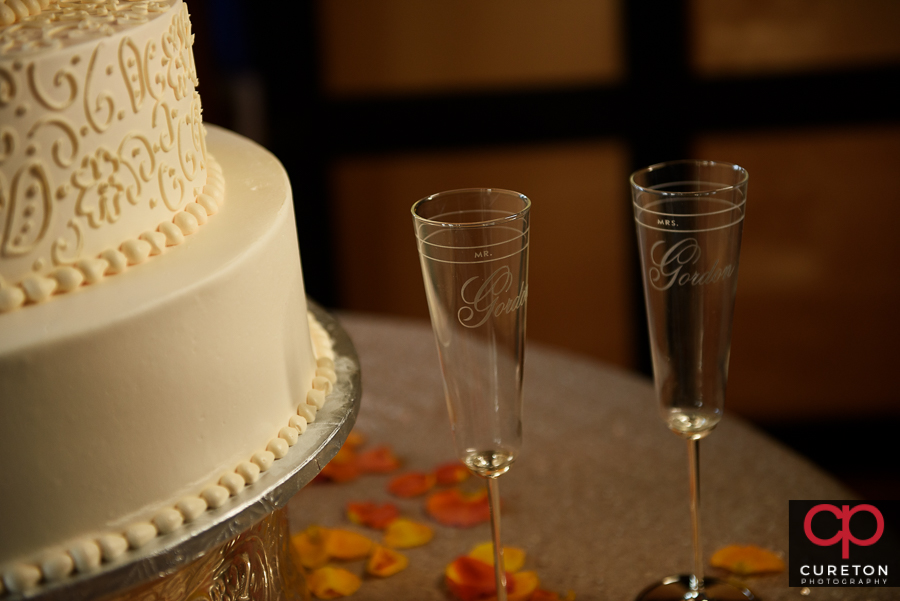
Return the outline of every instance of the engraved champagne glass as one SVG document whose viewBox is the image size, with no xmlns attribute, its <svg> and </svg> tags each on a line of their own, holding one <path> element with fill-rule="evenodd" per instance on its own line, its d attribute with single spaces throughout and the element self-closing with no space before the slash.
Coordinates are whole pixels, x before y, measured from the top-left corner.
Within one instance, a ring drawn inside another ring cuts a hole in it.
<svg viewBox="0 0 900 601">
<path fill-rule="evenodd" d="M 522 439 L 522 391 L 526 313 L 530 200 L 520 193 L 497 189 L 465 189 L 434 194 L 415 203 L 412 212 L 426 294 L 441 365 L 447 405 L 457 456 L 476 474 L 486 479 L 491 512 L 491 527 L 498 600 L 506 601 L 506 582 L 500 537 L 500 503 L 497 478 L 509 470 L 519 451 Z"/>
<path fill-rule="evenodd" d="M 671 430 L 687 440 L 688 451 L 693 560 L 693 570 L 691 574 L 671 576 L 645 589 L 638 598 L 642 601 L 699 599 L 720 600 L 743 600 L 755 598 L 749 590 L 716 579 L 704 577 L 700 534 L 699 441 L 710 433 L 722 417 L 728 370 L 733 314 L 748 177 L 746 170 L 736 165 L 706 161 L 685 160 L 659 164 L 636 171 L 630 178 L 642 271 L 656 394 L 662 419 Z"/>
</svg>

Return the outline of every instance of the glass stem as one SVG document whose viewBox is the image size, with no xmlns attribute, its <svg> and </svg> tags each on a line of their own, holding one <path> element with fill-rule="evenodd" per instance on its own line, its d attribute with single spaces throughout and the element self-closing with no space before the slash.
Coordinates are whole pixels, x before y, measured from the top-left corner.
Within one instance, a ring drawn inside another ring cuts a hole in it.
<svg viewBox="0 0 900 601">
<path fill-rule="evenodd" d="M 690 505 L 692 528 L 693 566 L 693 572 L 690 579 L 690 587 L 693 592 L 703 591 L 703 583 L 704 579 L 700 530 L 700 494 L 699 471 L 699 438 L 690 438 L 688 442 L 689 476 L 690 486 Z"/>
<path fill-rule="evenodd" d="M 500 500 L 497 477 L 487 477 L 488 495 L 490 507 L 491 529 L 494 555 L 495 577 L 497 589 L 497 601 L 507 601 L 506 579 L 500 533 Z"/>
</svg>

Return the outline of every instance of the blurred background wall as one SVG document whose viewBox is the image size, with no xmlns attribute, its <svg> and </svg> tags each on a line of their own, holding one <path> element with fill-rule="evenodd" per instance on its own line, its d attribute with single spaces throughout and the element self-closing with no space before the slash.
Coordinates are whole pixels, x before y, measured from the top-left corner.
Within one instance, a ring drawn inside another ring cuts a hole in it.
<svg viewBox="0 0 900 601">
<path fill-rule="evenodd" d="M 900 431 L 900 393 L 894 377 L 900 355 L 900 268 L 898 262 L 900 184 L 900 3 L 893 0 L 487 0 L 301 0 L 270 11 L 240 0 L 190 0 L 205 120 L 241 132 L 271 149 L 286 165 L 293 185 L 308 294 L 330 308 L 426 318 L 427 311 L 408 208 L 415 200 L 437 191 L 465 187 L 504 187 L 526 193 L 534 202 L 528 337 L 649 375 L 649 358 L 627 177 L 633 169 L 664 160 L 691 157 L 735 162 L 749 169 L 750 181 L 735 321 L 727 406 L 837 473 L 869 498 L 898 498 L 900 475 L 891 441 Z"/>
</svg>

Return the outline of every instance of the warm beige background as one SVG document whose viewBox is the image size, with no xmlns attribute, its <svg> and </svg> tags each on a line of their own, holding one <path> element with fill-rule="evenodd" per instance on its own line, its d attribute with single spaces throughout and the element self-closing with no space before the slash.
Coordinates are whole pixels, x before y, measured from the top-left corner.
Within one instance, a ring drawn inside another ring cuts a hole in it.
<svg viewBox="0 0 900 601">
<path fill-rule="evenodd" d="M 626 182 L 620 175 L 627 171 L 626 153 L 619 144 L 599 142 L 588 144 L 488 150 L 477 152 L 444 152 L 376 159 L 347 160 L 340 163 L 334 173 L 335 229 L 339 251 L 337 258 L 342 304 L 350 308 L 426 317 L 428 312 L 417 254 L 410 209 L 413 202 L 436 191 L 472 187 L 494 187 L 526 192 L 533 201 L 530 252 L 528 334 L 534 338 L 597 356 L 618 365 L 631 366 L 633 350 L 628 230 L 632 223 Z"/>
<path fill-rule="evenodd" d="M 896 368 L 900 277 L 896 247 L 900 237 L 894 215 L 900 204 L 900 188 L 890 183 L 900 157 L 900 126 L 765 133 L 700 138 L 694 152 L 699 156 L 726 157 L 746 167 L 751 174 L 735 321 L 729 403 L 751 416 L 777 418 L 896 412 L 898 396 L 893 374 Z"/>
<path fill-rule="evenodd" d="M 891 210 L 900 205 L 900 188 L 893 182 L 900 153 L 900 126 L 859 126 L 855 127 L 765 131 L 701 137 L 692 146 L 694 156 L 737 162 L 750 170 L 749 204 L 736 313 L 729 409 L 763 421 L 897 414 L 900 404 L 892 370 L 900 331 L 900 272 L 893 247 L 898 239 Z M 440 190 L 473 186 L 507 187 L 528 194 L 534 201 L 528 336 L 633 368 L 643 301 L 637 288 L 627 179 L 632 151 L 624 141 L 601 139 L 581 143 L 342 158 L 330 172 L 341 307 L 349 309 L 426 317 L 427 313 L 409 214 L 410 204 L 421 197 Z M 416 96 L 421 94 L 622 84 L 626 77 L 622 1 L 468 0 L 321 0 L 320 44 L 324 57 L 323 90 L 328 97 Z M 696 0 L 688 3 L 691 64 L 696 76 L 717 78 L 816 72 L 833 68 L 864 68 L 900 62 L 900 2 L 889 0 L 783 0 L 779 2 Z"/>
<path fill-rule="evenodd" d="M 830 69 L 836 67 L 865 66 L 897 62 L 900 57 L 900 3 L 895 0 L 725 0 L 693 0 L 690 4 L 692 31 L 692 59 L 698 73 L 713 76 L 717 75 L 754 74 Z"/>
<path fill-rule="evenodd" d="M 320 2 L 321 15 L 320 30 L 325 62 L 323 80 L 325 91 L 335 96 L 390 93 L 450 91 L 503 88 L 525 85 L 553 85 L 616 80 L 624 74 L 621 54 L 620 5 L 613 0 L 565 0 L 561 2 L 542 0 L 329 0 Z"/>
</svg>

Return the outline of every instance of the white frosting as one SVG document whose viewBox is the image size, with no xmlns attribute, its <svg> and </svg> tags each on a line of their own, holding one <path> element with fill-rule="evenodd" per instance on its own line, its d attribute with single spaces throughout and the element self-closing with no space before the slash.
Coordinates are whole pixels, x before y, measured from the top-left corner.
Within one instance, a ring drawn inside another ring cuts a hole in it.
<svg viewBox="0 0 900 601">
<path fill-rule="evenodd" d="M 289 421 L 289 425 L 297 430 L 301 434 L 305 433 L 308 426 L 308 421 L 303 416 L 299 415 L 293 415 Z"/>
<path fill-rule="evenodd" d="M 98 546 L 100 547 L 103 560 L 108 561 L 112 561 L 123 555 L 128 550 L 128 541 L 122 534 L 106 534 L 98 537 L 97 540 Z"/>
<path fill-rule="evenodd" d="M 213 509 L 223 506 L 231 494 L 228 489 L 220 485 L 212 485 L 203 490 L 201 495 L 206 502 L 208 507 Z"/>
<path fill-rule="evenodd" d="M 38 584 L 42 576 L 39 566 L 28 564 L 14 564 L 4 571 L 2 578 L 3 582 L 8 590 L 12 592 L 20 592 L 29 590 L 35 588 Z"/>
<path fill-rule="evenodd" d="M 73 572 L 74 568 L 74 561 L 70 555 L 65 551 L 61 550 L 49 550 L 44 553 L 40 562 L 40 566 L 44 579 L 50 581 L 58 581 L 63 579 Z"/>
<path fill-rule="evenodd" d="M 44 582 L 91 570 L 182 526 L 258 480 L 305 430 L 333 383 L 333 363 L 317 364 L 314 351 L 327 362 L 333 355 L 326 331 L 306 314 L 289 185 L 275 157 L 237 137 L 214 129 L 210 138 L 221 165 L 208 154 L 193 59 L 190 20 L 182 0 L 0 0 L 0 396 L 4 417 L 0 422 L 0 484 L 15 492 L 0 501 L 0 591 L 25 591 Z M 228 210 L 222 211 L 228 178 Z"/>
<path fill-rule="evenodd" d="M 187 497 L 178 502 L 176 507 L 183 517 L 185 522 L 190 522 L 207 510 L 208 506 L 207 502 L 202 498 L 198 496 L 196 497 Z"/>
<path fill-rule="evenodd" d="M 236 472 L 229 472 L 223 475 L 219 480 L 219 484 L 227 490 L 228 490 L 230 495 L 234 496 L 242 491 L 246 484 L 245 479 L 235 471 Z"/>
<path fill-rule="evenodd" d="M 258 479 L 306 428 L 306 419 L 297 413 L 316 379 L 332 384 L 326 376 L 316 376 L 317 357 L 334 357 L 322 327 L 307 316 L 289 183 L 282 167 L 271 154 L 241 137 L 211 126 L 208 139 L 228 178 L 228 202 L 197 236 L 187 236 L 178 252 L 163 252 L 132 270 L 123 250 L 110 251 L 92 262 L 90 273 L 122 268 L 125 273 L 43 303 L 0 315 L 0 396 L 5 417 L 0 423 L 0 483 L 16 492 L 0 499 L 0 572 L 6 591 L 24 590 L 45 579 L 96 568 L 101 559 L 108 562 L 193 519 L 209 507 L 219 507 Z M 67 544 L 65 551 L 47 551 Z"/>
<path fill-rule="evenodd" d="M 297 417 L 301 417 L 304 419 L 303 426 L 305 430 L 306 425 L 315 422 L 317 410 L 317 405 L 310 403 L 310 397 L 315 396 L 320 396 L 322 395 L 321 391 L 315 391 L 311 390 L 307 397 L 307 401 L 298 404 L 297 409 Z"/>
<path fill-rule="evenodd" d="M 333 386 L 331 379 L 326 376 L 318 375 L 313 378 L 312 383 L 313 389 L 323 392 L 325 396 L 331 393 Z M 316 403 L 317 407 L 321 409 L 321 405 Z M 311 402 L 309 398 L 307 402 Z"/>
<path fill-rule="evenodd" d="M 287 454 L 289 447 L 287 441 L 279 437 L 271 440 L 266 447 L 266 451 L 270 453 L 273 457 L 273 459 L 281 459 Z"/>
<path fill-rule="evenodd" d="M 279 431 L 279 438 L 283 439 L 287 444 L 289 446 L 293 446 L 298 440 L 300 432 L 294 428 L 289 426 L 286 426 Z"/>
<path fill-rule="evenodd" d="M 274 463 L 275 457 L 271 451 L 266 450 L 264 451 L 260 451 L 254 454 L 251 458 L 252 463 L 253 463 L 259 467 L 260 472 L 266 472 L 272 465 Z"/>
<path fill-rule="evenodd" d="M 0 5 L 0 313 L 12 311 L 30 303 L 41 303 L 117 272 L 164 252 L 158 235 L 173 220 L 182 234 L 193 234 L 219 207 L 225 193 L 221 173 L 207 154 L 192 49 L 193 38 L 187 7 L 179 0 L 120 1 L 116 0 L 73 0 L 46 2 L 43 10 L 26 12 L 10 24 L 1 11 L 22 0 L 1 0 Z M 104 257 L 111 263 L 105 273 L 85 261 Z"/>
<path fill-rule="evenodd" d="M 178 510 L 172 507 L 168 507 L 163 509 L 153 517 L 153 523 L 160 534 L 167 534 L 172 532 L 184 523 L 184 517 Z"/>
<path fill-rule="evenodd" d="M 102 556 L 99 544 L 95 540 L 86 539 L 77 541 L 70 546 L 68 550 L 74 561 L 75 569 L 82 574 L 94 570 L 100 566 Z"/>
<path fill-rule="evenodd" d="M 261 469 L 257 463 L 248 461 L 246 461 L 239 464 L 235 470 L 239 476 L 241 476 L 246 484 L 252 484 L 259 480 Z"/>
<path fill-rule="evenodd" d="M 125 537 L 128 542 L 130 548 L 134 549 L 138 549 L 154 539 L 160 532 L 155 524 L 148 522 L 139 522 L 129 525 L 125 531 Z"/>
</svg>

